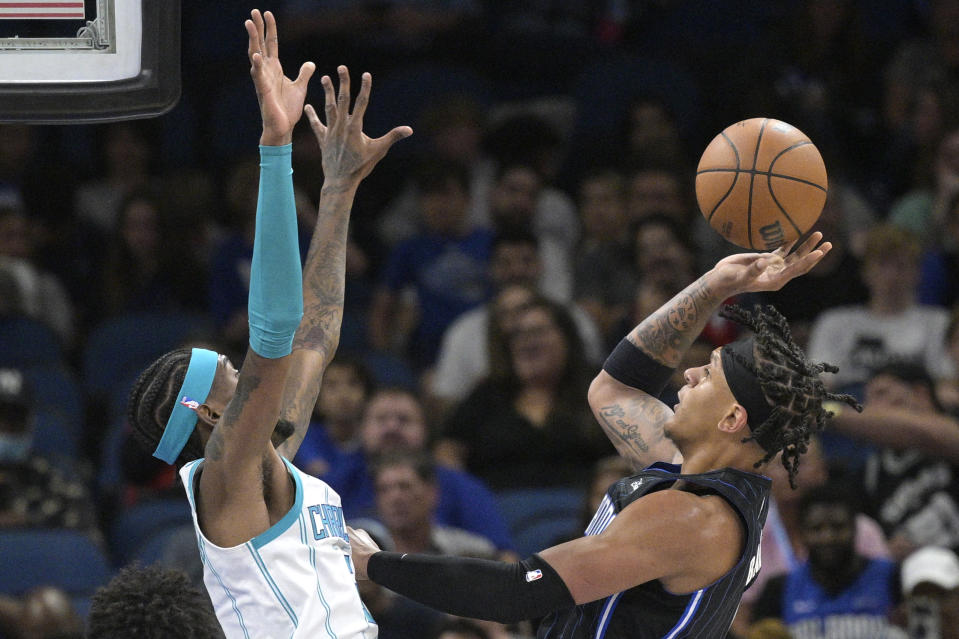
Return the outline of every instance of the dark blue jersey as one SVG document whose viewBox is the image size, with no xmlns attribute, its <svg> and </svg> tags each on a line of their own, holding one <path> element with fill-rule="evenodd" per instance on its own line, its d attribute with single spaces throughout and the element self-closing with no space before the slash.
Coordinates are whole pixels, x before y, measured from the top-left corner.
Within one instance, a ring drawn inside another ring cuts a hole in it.
<svg viewBox="0 0 959 639">
<path fill-rule="evenodd" d="M 670 487 L 675 481 L 684 480 L 687 491 L 705 495 L 716 494 L 728 501 L 740 516 L 744 527 L 744 547 L 738 563 L 718 580 L 702 589 L 686 594 L 673 594 L 665 590 L 657 579 L 594 602 L 569 608 L 549 615 L 540 624 L 537 639 L 677 639 L 686 638 L 709 639 L 725 637 L 739 604 L 742 593 L 755 577 L 760 568 L 759 547 L 762 529 L 767 514 L 770 480 L 763 476 L 729 468 L 696 475 L 680 475 L 680 466 L 658 462 L 634 476 L 625 478 L 612 485 L 586 531 L 586 535 L 600 534 L 626 506 L 647 494 Z"/>
</svg>

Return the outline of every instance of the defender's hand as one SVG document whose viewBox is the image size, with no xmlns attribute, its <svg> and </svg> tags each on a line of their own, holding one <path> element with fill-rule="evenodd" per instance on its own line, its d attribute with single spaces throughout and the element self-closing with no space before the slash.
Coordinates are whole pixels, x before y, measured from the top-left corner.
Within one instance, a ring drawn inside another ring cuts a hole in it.
<svg viewBox="0 0 959 639">
<path fill-rule="evenodd" d="M 350 113 L 350 78 L 348 68 L 342 65 L 337 68 L 339 83 L 339 94 L 335 95 L 331 78 L 325 75 L 321 80 L 325 95 L 325 108 L 326 124 L 322 123 L 311 105 L 304 107 L 308 119 L 321 148 L 325 183 L 344 181 L 356 184 L 368 175 L 379 161 L 383 158 L 394 143 L 413 134 L 409 126 L 396 127 L 382 137 L 371 139 L 362 132 L 363 118 L 369 101 L 372 79 L 369 73 L 362 74 L 361 88 L 357 96 L 352 113 Z"/>
<path fill-rule="evenodd" d="M 830 242 L 819 243 L 822 239 L 822 232 L 813 232 L 798 248 L 793 249 L 795 242 L 782 246 L 770 253 L 751 253 L 735 254 L 724 258 L 710 271 L 709 275 L 720 289 L 731 295 L 748 292 L 775 291 L 780 289 L 791 280 L 810 271 L 833 248 Z"/>
<path fill-rule="evenodd" d="M 278 56 L 278 40 L 276 22 L 270 10 L 261 15 L 255 8 L 251 13 L 252 19 L 244 22 L 249 37 L 248 54 L 251 65 L 251 73 L 254 83 L 263 121 L 263 132 L 260 143 L 264 145 L 275 146 L 287 144 L 292 140 L 293 127 L 302 115 L 308 82 L 315 69 L 314 63 L 306 62 L 301 66 L 297 78 L 292 81 L 284 75 Z"/>
<path fill-rule="evenodd" d="M 357 580 L 368 580 L 367 567 L 370 556 L 381 550 L 365 530 L 352 528 L 347 525 L 347 530 L 352 549 L 352 557 Z"/>
</svg>

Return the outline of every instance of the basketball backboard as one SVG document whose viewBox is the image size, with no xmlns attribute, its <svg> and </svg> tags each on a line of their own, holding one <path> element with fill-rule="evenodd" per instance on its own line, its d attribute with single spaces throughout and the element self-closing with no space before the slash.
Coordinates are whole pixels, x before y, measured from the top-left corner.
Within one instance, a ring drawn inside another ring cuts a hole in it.
<svg viewBox="0 0 959 639">
<path fill-rule="evenodd" d="M 156 116 L 172 108 L 180 97 L 180 0 L 0 0 L 0 122 L 19 122 L 55 124 L 102 122 Z"/>
</svg>

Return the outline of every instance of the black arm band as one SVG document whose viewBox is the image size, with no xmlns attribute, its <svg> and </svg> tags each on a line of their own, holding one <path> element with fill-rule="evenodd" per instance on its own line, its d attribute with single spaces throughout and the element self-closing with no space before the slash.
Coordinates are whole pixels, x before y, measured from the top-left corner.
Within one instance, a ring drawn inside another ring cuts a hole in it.
<svg viewBox="0 0 959 639">
<path fill-rule="evenodd" d="M 605 361 L 603 368 L 608 374 L 621 383 L 645 392 L 653 397 L 658 397 L 662 392 L 675 369 L 666 366 L 656 361 L 625 337 L 617 345 Z"/>
<path fill-rule="evenodd" d="M 403 554 L 391 552 L 377 552 L 370 557 L 367 572 L 371 580 L 378 584 L 425 605 L 453 615 L 509 623 L 541 617 L 553 611 L 573 606 L 575 602 L 564 582 L 550 565 L 535 554 L 519 563 L 511 563 L 477 559 L 420 554 Z"/>
</svg>

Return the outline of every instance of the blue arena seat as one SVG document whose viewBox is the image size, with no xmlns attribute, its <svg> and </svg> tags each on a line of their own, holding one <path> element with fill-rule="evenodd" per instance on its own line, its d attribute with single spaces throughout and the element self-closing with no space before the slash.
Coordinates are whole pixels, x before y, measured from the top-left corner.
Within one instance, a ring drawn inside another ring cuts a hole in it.
<svg viewBox="0 0 959 639">
<path fill-rule="evenodd" d="M 162 530 L 188 525 L 192 526 L 192 514 L 185 495 L 181 498 L 172 498 L 156 499 L 137 504 L 121 512 L 113 523 L 110 530 L 110 544 L 115 566 L 123 565 L 133 559 L 148 540 Z"/>
<path fill-rule="evenodd" d="M 164 528 L 151 535 L 141 543 L 129 560 L 137 561 L 143 565 L 150 565 L 164 560 L 168 550 L 171 540 L 185 534 L 195 538 L 194 528 L 192 524 L 184 524 Z"/>
<path fill-rule="evenodd" d="M 85 416 L 84 398 L 78 382 L 74 374 L 61 363 L 33 365 L 24 370 L 33 392 L 36 414 L 34 447 L 37 452 L 49 456 L 59 455 L 68 458 L 78 458 L 79 450 Z"/>
<path fill-rule="evenodd" d="M 133 378 L 157 357 L 195 336 L 203 337 L 212 333 L 212 321 L 206 315 L 190 313 L 134 313 L 120 316 L 106 320 L 93 329 L 84 348 L 82 366 L 84 387 L 89 396 L 107 398 L 117 393 L 125 395 L 126 390 L 117 387 Z"/>
<path fill-rule="evenodd" d="M 19 595 L 35 587 L 49 585 L 60 587 L 72 595 L 81 597 L 90 595 L 98 587 L 106 583 L 113 574 L 105 553 L 99 544 L 84 532 L 67 529 L 16 529 L 0 531 L 0 592 L 12 595 Z"/>
<path fill-rule="evenodd" d="M 583 490 L 566 488 L 543 488 L 541 489 L 520 489 L 497 493 L 497 501 L 509 528 L 518 553 L 522 556 L 527 556 L 549 546 L 562 537 L 582 535 L 582 512 L 585 496 Z"/>
<path fill-rule="evenodd" d="M 51 364 L 61 362 L 63 358 L 62 347 L 58 338 L 52 329 L 41 321 L 25 316 L 0 317 L 0 366 L 25 367 L 38 364 Z"/>
</svg>

